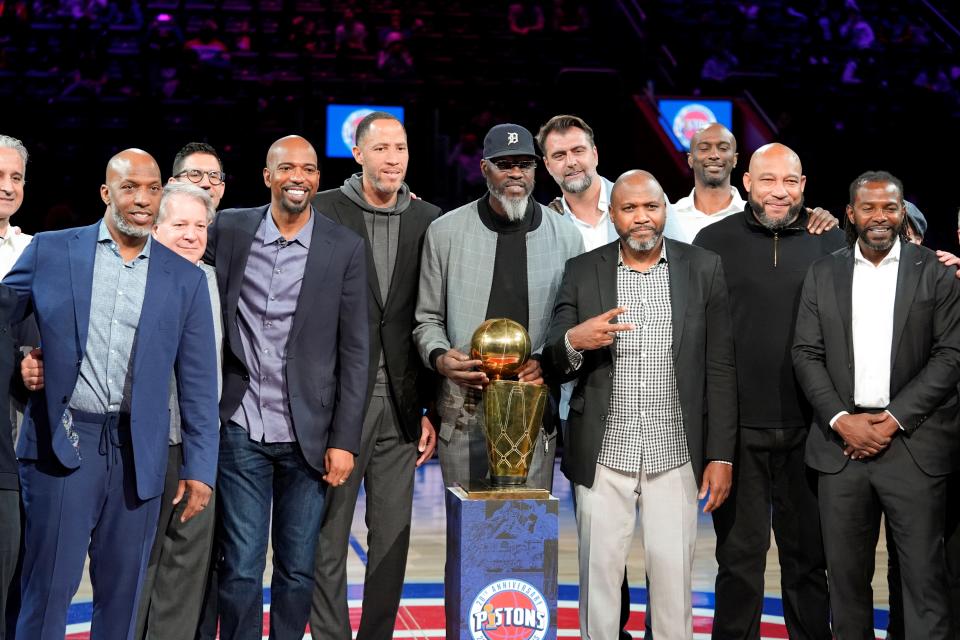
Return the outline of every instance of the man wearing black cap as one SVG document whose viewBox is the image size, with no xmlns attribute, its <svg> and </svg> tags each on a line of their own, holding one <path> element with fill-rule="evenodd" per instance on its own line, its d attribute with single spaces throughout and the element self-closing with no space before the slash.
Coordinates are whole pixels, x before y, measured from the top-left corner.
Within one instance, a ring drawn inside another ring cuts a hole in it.
<svg viewBox="0 0 960 640">
<path fill-rule="evenodd" d="M 907 238 L 911 243 L 918 244 L 922 244 L 928 224 L 926 219 L 922 212 L 911 202 L 904 200 L 905 209 L 907 218 L 905 227 L 904 227 Z"/>
<path fill-rule="evenodd" d="M 518 374 L 519 381 L 543 382 L 539 360 L 566 260 L 583 252 L 583 240 L 575 227 L 532 199 L 536 161 L 533 138 L 526 128 L 513 124 L 494 125 L 485 137 L 481 169 L 490 191 L 481 198 L 439 217 L 427 230 L 423 251 L 414 337 L 423 361 L 443 377 L 436 402 L 441 421 L 438 437 L 438 449 L 445 486 L 483 479 L 487 474 L 481 391 L 488 380 L 468 354 L 472 334 L 484 319 L 506 317 L 521 323 L 529 333 L 534 355 Z M 531 465 L 528 486 L 552 488 L 555 435 L 542 430 Z"/>
</svg>

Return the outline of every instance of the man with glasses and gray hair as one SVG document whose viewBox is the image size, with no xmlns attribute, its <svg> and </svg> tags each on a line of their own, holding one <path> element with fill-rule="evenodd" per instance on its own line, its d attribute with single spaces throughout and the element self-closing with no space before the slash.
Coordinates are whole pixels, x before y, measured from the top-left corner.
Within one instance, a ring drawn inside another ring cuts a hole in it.
<svg viewBox="0 0 960 640">
<path fill-rule="evenodd" d="M 523 126 L 502 123 L 491 128 L 484 140 L 481 168 L 489 190 L 482 198 L 441 216 L 428 227 L 424 243 L 414 337 L 423 362 L 443 376 L 437 402 L 441 423 L 438 435 L 438 449 L 445 486 L 485 479 L 488 470 L 480 393 L 488 379 L 468 353 L 473 331 L 486 319 L 506 317 L 523 324 L 530 336 L 534 355 L 518 373 L 519 381 L 543 383 L 539 359 L 566 261 L 583 252 L 583 240 L 575 227 L 532 199 L 536 161 L 533 137 Z M 551 490 L 555 455 L 555 434 L 542 429 L 531 464 L 527 485 Z M 552 419 L 546 418 L 543 425 L 552 425 Z"/>
</svg>

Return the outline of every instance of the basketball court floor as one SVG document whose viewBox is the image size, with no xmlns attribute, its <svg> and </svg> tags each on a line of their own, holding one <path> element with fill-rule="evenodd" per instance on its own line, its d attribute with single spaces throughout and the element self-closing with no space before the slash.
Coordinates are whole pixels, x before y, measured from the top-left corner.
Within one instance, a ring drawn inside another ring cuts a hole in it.
<svg viewBox="0 0 960 640">
<path fill-rule="evenodd" d="M 445 637 L 443 606 L 443 573 L 445 550 L 444 490 L 438 463 L 435 459 L 417 471 L 411 542 L 402 605 L 397 619 L 394 637 L 437 640 Z M 561 501 L 560 513 L 558 638 L 578 637 L 576 530 L 569 483 L 559 470 L 558 462 L 553 493 Z M 715 537 L 710 517 L 701 513 L 693 579 L 695 639 L 709 638 L 713 613 L 713 590 L 717 567 L 714 557 Z M 348 562 L 349 596 L 354 632 L 359 622 L 363 578 L 366 559 L 366 529 L 364 523 L 364 502 L 362 494 L 354 517 Z M 771 540 L 766 572 L 766 595 L 761 632 L 763 639 L 788 639 L 783 620 L 779 587 L 780 574 L 775 543 Z M 632 613 L 628 626 L 634 637 L 641 638 L 643 634 L 646 593 L 643 584 L 642 550 L 639 539 L 635 537 L 627 572 L 631 579 Z M 884 638 L 887 618 L 886 547 L 882 532 L 876 558 L 877 569 L 873 583 L 874 593 L 876 638 Z M 67 640 L 88 640 L 91 614 L 89 582 L 86 575 L 70 611 Z M 265 619 L 263 637 L 267 637 L 269 621 L 269 579 L 272 568 L 269 562 L 264 576 L 265 598 Z"/>
</svg>

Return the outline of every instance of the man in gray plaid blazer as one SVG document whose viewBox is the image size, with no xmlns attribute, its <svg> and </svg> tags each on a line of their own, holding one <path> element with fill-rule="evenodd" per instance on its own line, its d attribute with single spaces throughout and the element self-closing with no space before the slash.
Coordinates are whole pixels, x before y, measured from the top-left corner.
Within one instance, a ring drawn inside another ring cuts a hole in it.
<svg viewBox="0 0 960 640">
<path fill-rule="evenodd" d="M 485 374 L 475 369 L 480 361 L 469 359 L 469 344 L 474 330 L 487 318 L 508 317 L 524 325 L 530 336 L 534 355 L 517 377 L 522 382 L 543 382 L 539 360 L 566 260 L 583 252 L 583 240 L 575 227 L 532 199 L 536 158 L 532 136 L 528 130 L 516 124 L 495 125 L 485 137 L 481 166 L 489 191 L 482 198 L 439 217 L 427 230 L 423 251 L 414 337 L 423 362 L 443 376 L 436 405 L 441 421 L 438 436 L 438 449 L 445 486 L 486 478 L 488 470 L 483 427 L 482 389 L 487 380 Z M 555 434 L 542 429 L 527 482 L 531 486 L 551 489 L 555 452 Z"/>
</svg>

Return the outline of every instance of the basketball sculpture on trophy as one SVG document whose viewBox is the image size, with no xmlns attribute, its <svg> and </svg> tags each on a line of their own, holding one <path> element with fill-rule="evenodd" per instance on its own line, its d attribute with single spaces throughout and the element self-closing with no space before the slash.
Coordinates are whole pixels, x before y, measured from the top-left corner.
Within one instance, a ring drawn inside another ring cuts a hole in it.
<svg viewBox="0 0 960 640">
<path fill-rule="evenodd" d="M 525 484 L 539 433 L 548 394 L 548 386 L 505 379 L 512 377 L 530 359 L 531 343 L 528 333 L 521 324 L 506 318 L 485 320 L 474 332 L 471 342 L 471 357 L 482 362 L 480 368 L 491 380 L 483 392 L 484 422 L 491 483 L 494 488 L 518 488 Z"/>
</svg>

